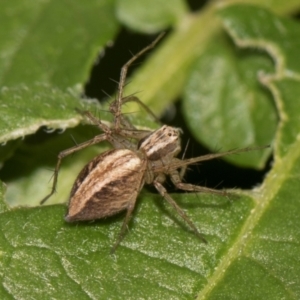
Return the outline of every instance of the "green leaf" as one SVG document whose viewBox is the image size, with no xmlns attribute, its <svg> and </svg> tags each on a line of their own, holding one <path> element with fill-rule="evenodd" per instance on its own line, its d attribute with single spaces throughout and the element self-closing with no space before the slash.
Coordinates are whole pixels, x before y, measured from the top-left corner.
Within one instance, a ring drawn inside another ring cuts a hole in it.
<svg viewBox="0 0 300 300">
<path fill-rule="evenodd" d="M 195 61 L 186 85 L 183 104 L 183 109 L 187 123 L 196 138 L 202 141 L 210 150 L 222 146 L 222 149 L 231 149 L 253 145 L 269 145 L 275 133 L 277 118 L 271 95 L 258 81 L 258 72 L 272 72 L 272 62 L 268 57 L 252 52 L 245 53 L 234 48 L 230 42 L 222 36 L 218 36 L 207 48 L 205 52 Z M 262 157 L 261 153 L 253 152 L 242 156 L 228 156 L 227 160 L 247 167 L 264 167 L 268 153 Z"/>
<path fill-rule="evenodd" d="M 59 129 L 64 130 L 69 127 L 77 126 L 81 120 L 81 116 L 76 113 L 75 108 L 82 109 L 88 106 L 88 101 L 86 104 L 78 98 L 78 92 L 75 90 L 63 91 L 47 84 L 35 84 L 31 86 L 21 85 L 10 88 L 3 87 L 0 94 L 2 117 L 0 121 L 0 142 L 2 143 L 34 133 L 42 126 L 47 126 L 50 130 Z"/>
<path fill-rule="evenodd" d="M 54 1 L 32 3 L 18 0 L 12 3 L 4 2 L 0 14 L 2 28 L 0 36 L 0 48 L 2 55 L 0 62 L 0 82 L 2 86 L 20 84 L 30 84 L 34 82 L 50 83 L 59 88 L 64 88 L 84 83 L 87 79 L 90 68 L 100 48 L 112 38 L 116 28 L 116 22 L 113 17 L 113 0 L 93 0 L 86 4 L 63 1 L 58 2 Z"/>
<path fill-rule="evenodd" d="M 262 75 L 261 80 L 273 93 L 280 116 L 280 123 L 275 142 L 274 165 L 263 186 L 257 191 L 256 204 L 243 229 L 240 238 L 235 244 L 234 250 L 235 256 L 227 266 L 228 270 L 223 274 L 213 278 L 219 283 L 215 287 L 207 288 L 201 293 L 208 299 L 219 299 L 220 294 L 224 300 L 245 295 L 250 299 L 295 299 L 299 297 L 299 246 L 297 242 L 299 238 L 299 219 L 300 207 L 298 198 L 299 188 L 300 147 L 296 132 L 299 127 L 299 119 L 296 115 L 296 111 L 299 110 L 299 101 L 297 97 L 299 91 L 300 69 L 298 63 L 289 64 L 299 46 L 300 27 L 298 22 L 276 17 L 268 11 L 249 6 L 233 6 L 221 11 L 224 24 L 238 45 L 257 47 L 264 49 L 272 55 L 276 63 L 276 71 L 274 75 Z"/>
<path fill-rule="evenodd" d="M 38 298 L 40 293 L 45 297 L 55 296 L 60 284 L 63 284 L 65 297 L 99 297 L 107 298 L 113 294 L 115 298 L 135 299 L 144 295 L 153 298 L 189 299 L 191 295 L 196 295 L 198 291 L 206 282 L 206 277 L 211 274 L 216 263 L 227 249 L 254 204 L 247 197 L 242 201 L 236 201 L 230 204 L 227 199 L 213 199 L 209 196 L 199 196 L 176 197 L 178 203 L 187 209 L 209 240 L 209 245 L 202 244 L 169 209 L 159 197 L 144 194 L 142 201 L 138 204 L 130 232 L 114 256 L 109 255 L 109 250 L 118 234 L 122 220 L 119 216 L 110 220 L 88 224 L 74 225 L 65 224 L 62 218 L 65 210 L 62 206 L 52 206 L 29 209 L 19 209 L 1 215 L 0 223 L 5 236 L 1 244 L 4 253 L 1 270 L 11 270 L 3 277 L 3 286 L 15 297 L 27 290 L 31 297 Z M 11 226 L 10 220 L 18 220 L 18 226 Z M 31 234 L 17 234 L 21 230 Z M 214 226 L 213 220 L 219 223 L 219 227 Z M 38 288 L 34 286 L 37 279 L 39 281 Z"/>
<path fill-rule="evenodd" d="M 238 19 L 225 19 L 224 24 L 239 46 L 244 47 L 251 46 L 266 49 L 273 59 L 276 67 L 275 74 L 267 74 L 263 72 L 260 76 L 261 82 L 267 86 L 272 93 L 276 102 L 277 108 L 281 121 L 281 125 L 276 146 L 279 147 L 280 156 L 284 155 L 287 145 L 294 143 L 297 138 L 300 129 L 297 121 L 297 117 L 300 103 L 295 98 L 299 91 L 299 77 L 300 63 L 297 58 L 299 53 L 297 49 L 300 45 L 298 38 L 300 31 L 298 22 L 287 19 L 279 19 L 272 15 L 267 11 L 262 11 L 255 20 L 247 21 L 252 25 L 249 31 L 246 31 L 245 25 L 248 22 L 242 22 Z M 247 10 L 247 12 L 241 7 L 238 6 L 231 9 L 229 14 L 239 15 L 243 18 L 251 19 Z M 250 14 L 256 8 L 249 6 Z M 263 26 L 259 24 L 267 21 L 268 26 Z M 227 17 L 227 12 L 225 9 L 222 14 Z"/>
<path fill-rule="evenodd" d="M 20 1 L 4 4 L 0 14 L 2 29 L 0 33 L 0 81 L 1 87 L 0 104 L 2 115 L 0 126 L 0 141 L 5 142 L 10 139 L 15 139 L 37 131 L 39 127 L 43 125 L 53 128 L 59 128 L 63 129 L 76 126 L 81 118 L 75 113 L 74 108 L 90 107 L 79 100 L 79 96 L 82 92 L 82 87 L 88 77 L 90 67 L 99 51 L 112 37 L 116 29 L 116 22 L 113 17 L 113 1 L 102 0 L 98 1 L 94 0 L 86 4 L 72 4 L 72 9 L 69 8 L 70 3 L 66 1 L 57 3 L 53 2 L 27 3 Z"/>
<path fill-rule="evenodd" d="M 187 8 L 186 3 L 182 0 L 164 1 L 158 0 L 150 1 L 129 0 L 127 1 L 117 0 L 117 9 L 116 13 L 121 22 L 127 25 L 128 27 L 138 31 L 152 33 L 156 32 L 159 30 L 163 30 L 170 26 L 174 25 L 178 22 L 184 17 L 187 12 Z"/>
<path fill-rule="evenodd" d="M 241 91 L 251 93 L 259 112 L 249 105 L 249 96 L 235 115 L 240 118 L 235 128 L 222 96 L 213 107 L 218 113 L 215 120 L 224 122 L 226 131 L 201 133 L 200 140 L 209 141 L 207 134 L 223 136 L 230 131 L 235 131 L 230 142 L 223 138 L 211 147 L 240 147 L 249 143 L 260 144 L 274 139 L 274 163 L 262 186 L 248 192 L 235 190 L 228 199 L 211 195 L 182 193 L 172 195 L 207 239 L 207 245 L 199 241 L 177 214 L 160 197 L 145 190 L 140 194 L 128 233 L 115 254 L 109 255 L 110 248 L 116 240 L 123 220 L 124 214 L 90 223 L 68 224 L 62 220 L 66 210 L 62 204 L 33 207 L 47 194 L 51 185 L 51 177 L 57 153 L 73 146 L 71 135 L 79 143 L 99 134 L 98 129 L 88 125 L 67 129 L 80 123 L 83 119 L 73 111 L 75 107 L 89 109 L 102 120 L 109 121 L 109 116 L 91 101 L 79 99 L 89 71 L 98 51 L 112 38 L 118 26 L 113 10 L 114 2 L 101 0 L 86 4 L 41 2 L 34 5 L 23 2 L 8 4 L 0 12 L 5 27 L 0 28 L 1 111 L 0 130 L 1 143 L 6 143 L 0 150 L 3 165 L 0 175 L 5 184 L 0 185 L 0 293 L 1 299 L 61 299 L 62 295 L 67 299 L 195 299 L 295 299 L 299 298 L 299 213 L 299 120 L 298 116 L 299 68 L 296 57 L 299 37 L 299 23 L 277 16 L 265 9 L 245 5 L 224 7 L 210 5 L 197 13 L 189 14 L 181 1 L 170 14 L 175 18 L 150 22 L 149 29 L 172 24 L 174 30 L 153 51 L 153 55 L 135 75 L 125 94 L 142 90 L 140 98 L 159 114 L 177 95 L 184 94 L 183 100 L 207 93 L 211 95 L 218 90 L 225 75 L 231 83 L 230 106 L 234 107 Z M 47 204 L 65 202 L 77 172 L 93 157 L 107 149 L 106 143 L 82 150 L 63 161 L 56 194 Z M 253 157 L 239 155 L 239 164 L 261 166 L 267 157 L 267 153 L 256 152 Z M 272 1 L 267 3 L 281 13 L 292 12 L 291 6 L 299 9 L 299 4 L 292 1 Z M 207 72 L 206 84 L 199 83 L 202 89 L 197 90 L 197 71 L 209 70 L 209 65 L 218 66 L 222 76 L 212 77 L 214 72 Z M 186 116 L 191 119 L 198 107 L 191 107 L 184 102 Z M 240 49 L 235 49 L 221 31 L 222 25 Z M 274 98 L 279 121 L 275 135 L 275 110 L 270 103 Z M 144 118 L 137 116 L 133 124 L 146 124 Z M 157 5 L 157 14 L 162 20 L 168 11 L 159 12 L 161 7 Z M 9 208 L 2 199 L 3 195 L 14 208 Z M 124 5 L 117 2 L 116 12 Z M 157 15 L 149 12 L 149 21 Z M 49 129 L 65 129 L 50 133 Z M 242 85 L 240 91 L 236 91 L 237 85 Z M 203 60 L 209 57 L 208 66 Z M 207 120 L 213 125 L 212 117 Z"/>
</svg>

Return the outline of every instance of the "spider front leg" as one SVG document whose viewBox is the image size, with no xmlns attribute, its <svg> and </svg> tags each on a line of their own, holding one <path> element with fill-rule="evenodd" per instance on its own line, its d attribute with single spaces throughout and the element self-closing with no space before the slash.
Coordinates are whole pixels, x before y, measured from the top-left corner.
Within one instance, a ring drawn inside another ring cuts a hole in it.
<svg viewBox="0 0 300 300">
<path fill-rule="evenodd" d="M 87 147 L 98 143 L 107 140 L 107 134 L 102 134 L 97 136 L 96 136 L 92 139 L 75 146 L 71 148 L 65 150 L 59 153 L 57 163 L 54 171 L 54 175 L 52 188 L 50 193 L 40 201 L 41 206 L 43 204 L 55 193 L 57 184 L 58 174 L 60 167 L 62 159 L 67 156 Z"/>
<path fill-rule="evenodd" d="M 155 187 L 161 196 L 171 205 L 182 218 L 190 227 L 194 232 L 199 239 L 206 243 L 207 243 L 206 239 L 205 239 L 194 224 L 189 218 L 185 212 L 182 209 L 173 199 L 167 192 L 163 185 L 158 181 L 156 179 L 153 183 Z"/>
<path fill-rule="evenodd" d="M 118 108 L 119 102 L 116 100 L 111 103 L 111 104 L 109 108 L 110 112 L 114 115 L 114 123 L 115 125 L 117 121 L 116 119 L 120 120 L 118 121 L 121 127 L 114 127 L 114 131 L 119 135 L 129 138 L 133 138 L 139 140 L 140 140 L 148 136 L 153 131 L 147 130 L 140 130 L 135 127 L 123 114 L 118 114 Z M 121 106 L 128 102 L 135 102 L 139 105 L 152 117 L 155 122 L 161 125 L 161 123 L 158 118 L 138 97 L 134 96 L 127 96 L 129 97 L 122 98 L 121 101 Z"/>
<path fill-rule="evenodd" d="M 126 103 L 131 102 L 135 102 L 144 109 L 147 113 L 147 114 L 151 116 L 156 123 L 162 125 L 159 119 L 148 106 L 143 103 L 138 97 L 131 95 L 132 96 L 128 96 L 121 99 L 121 106 L 122 106 Z M 121 115 L 117 117 L 120 118 L 120 122 L 123 127 L 130 129 L 136 129 L 121 113 Z M 109 108 L 110 112 L 115 115 L 117 111 L 118 103 L 119 102 L 116 101 L 112 102 Z"/>
<path fill-rule="evenodd" d="M 114 102 L 114 109 L 113 113 L 115 117 L 114 122 L 114 127 L 117 132 L 121 126 L 121 118 L 122 114 L 121 110 L 122 104 L 122 100 L 124 99 L 123 95 L 125 84 L 127 74 L 129 66 L 146 52 L 153 48 L 163 36 L 165 34 L 163 33 L 162 33 L 150 44 L 135 55 L 125 64 L 124 65 L 121 70 L 120 78 L 116 100 Z"/>
<path fill-rule="evenodd" d="M 180 181 L 184 178 L 187 168 L 187 166 L 182 166 L 179 172 L 179 175 Z"/>
</svg>

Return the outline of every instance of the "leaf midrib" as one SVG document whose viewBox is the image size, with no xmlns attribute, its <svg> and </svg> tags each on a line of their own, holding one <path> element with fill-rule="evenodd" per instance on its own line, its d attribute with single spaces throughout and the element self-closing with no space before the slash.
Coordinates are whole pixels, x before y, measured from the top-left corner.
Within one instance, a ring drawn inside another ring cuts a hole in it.
<svg viewBox="0 0 300 300">
<path fill-rule="evenodd" d="M 255 227 L 264 213 L 268 208 L 272 200 L 281 188 L 284 181 L 287 180 L 296 160 L 300 157 L 300 141 L 296 141 L 290 148 L 289 151 L 284 158 L 275 157 L 275 162 L 273 167 L 265 179 L 264 183 L 257 189 L 251 192 L 252 198 L 255 202 L 255 205 L 236 239 L 236 241 L 220 262 L 213 276 L 208 281 L 205 287 L 198 296 L 198 299 L 206 299 L 209 294 L 216 285 L 224 276 L 224 270 L 227 270 L 231 263 L 236 260 L 251 241 L 252 237 L 252 233 Z M 249 193 L 244 193 L 249 196 Z"/>
</svg>

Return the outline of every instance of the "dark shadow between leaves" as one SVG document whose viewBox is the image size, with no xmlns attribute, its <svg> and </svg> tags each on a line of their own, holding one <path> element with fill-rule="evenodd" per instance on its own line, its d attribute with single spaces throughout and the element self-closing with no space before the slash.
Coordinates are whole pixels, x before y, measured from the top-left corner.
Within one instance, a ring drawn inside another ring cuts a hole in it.
<svg viewBox="0 0 300 300">
<path fill-rule="evenodd" d="M 95 132 L 94 127 L 81 125 L 75 128 L 66 130 L 62 135 L 58 130 L 51 133 L 45 132 L 45 128 L 41 128 L 36 134 L 26 137 L 23 142 L 18 143 L 18 147 L 15 151 L 13 156 L 6 161 L 0 172 L 0 178 L 5 182 L 9 182 L 24 177 L 28 177 L 37 169 L 41 167 L 49 169 L 49 180 L 51 177 L 51 172 L 53 172 L 55 164 L 57 160 L 58 153 L 75 145 L 72 137 L 79 143 L 92 137 L 95 136 Z M 70 161 L 66 158 L 62 163 L 63 165 L 72 163 L 72 155 Z M 98 130 L 96 134 L 100 134 Z"/>
</svg>

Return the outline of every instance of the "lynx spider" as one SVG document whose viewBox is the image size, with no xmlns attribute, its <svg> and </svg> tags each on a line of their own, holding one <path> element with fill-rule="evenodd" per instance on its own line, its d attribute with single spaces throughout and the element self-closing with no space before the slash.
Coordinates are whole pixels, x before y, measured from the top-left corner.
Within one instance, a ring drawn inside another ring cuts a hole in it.
<svg viewBox="0 0 300 300">
<path fill-rule="evenodd" d="M 128 69 L 133 62 L 156 45 L 163 35 L 162 33 L 149 45 L 135 55 L 122 67 L 116 100 L 111 103 L 109 110 L 115 118 L 111 127 L 107 126 L 88 111 L 78 111 L 93 124 L 99 127 L 103 133 L 87 141 L 59 153 L 54 173 L 53 183 L 51 191 L 40 203 L 44 204 L 55 192 L 58 178 L 58 172 L 63 158 L 86 147 L 105 141 L 111 143 L 113 149 L 100 154 L 87 164 L 79 174 L 71 190 L 68 209 L 65 219 L 68 222 L 92 220 L 99 219 L 114 215 L 124 210 L 127 211 L 118 237 L 112 248 L 113 253 L 124 237 L 126 230 L 134 209 L 137 197 L 144 184 L 153 184 L 159 193 L 177 212 L 203 242 L 207 241 L 186 214 L 167 192 L 163 184 L 168 175 L 175 187 L 184 191 L 213 193 L 220 195 L 227 195 L 226 191 L 217 190 L 181 182 L 187 166 L 202 161 L 209 160 L 231 154 L 261 149 L 265 147 L 257 147 L 234 150 L 221 153 L 211 154 L 189 159 L 179 159 L 175 157 L 181 152 L 180 139 L 181 129 L 163 125 L 158 130 L 152 131 L 137 130 L 121 113 L 122 105 L 130 101 L 135 101 L 145 109 L 149 114 L 154 115 L 136 96 L 123 97 L 123 93 Z"/>
</svg>

